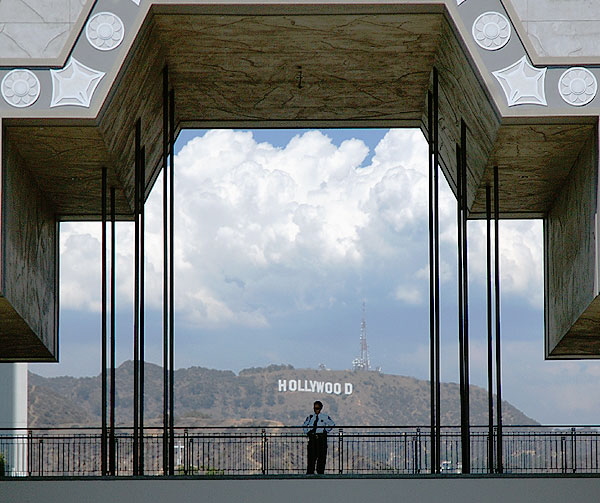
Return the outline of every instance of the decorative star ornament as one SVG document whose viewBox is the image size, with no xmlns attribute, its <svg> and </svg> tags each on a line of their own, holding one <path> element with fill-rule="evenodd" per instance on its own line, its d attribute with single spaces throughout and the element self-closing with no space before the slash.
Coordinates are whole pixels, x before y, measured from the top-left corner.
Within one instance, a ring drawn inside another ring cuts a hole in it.
<svg viewBox="0 0 600 503">
<path fill-rule="evenodd" d="M 90 68 L 75 60 L 72 56 L 66 66 L 60 70 L 51 70 L 53 89 L 51 107 L 71 105 L 89 107 L 94 92 L 101 79 L 104 77 L 105 73 Z"/>
<path fill-rule="evenodd" d="M 540 69 L 533 67 L 527 60 L 525 55 L 521 59 L 504 69 L 492 72 L 499 82 L 506 96 L 509 107 L 524 104 L 531 104 L 547 106 L 545 94 L 545 80 L 546 68 Z"/>
<path fill-rule="evenodd" d="M 457 0 L 457 4 L 458 6 L 462 4 L 462 3 L 466 1 L 467 0 Z"/>
</svg>

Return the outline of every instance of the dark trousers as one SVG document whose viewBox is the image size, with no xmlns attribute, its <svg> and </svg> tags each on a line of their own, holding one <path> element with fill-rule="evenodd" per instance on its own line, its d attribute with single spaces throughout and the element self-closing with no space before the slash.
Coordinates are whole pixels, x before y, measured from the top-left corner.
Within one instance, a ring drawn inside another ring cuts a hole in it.
<svg viewBox="0 0 600 503">
<path fill-rule="evenodd" d="M 323 474 L 325 469 L 327 450 L 327 433 L 321 434 L 310 434 L 308 442 L 308 451 L 307 474 L 315 474 L 315 463 L 316 465 L 316 470 L 317 474 Z"/>
</svg>

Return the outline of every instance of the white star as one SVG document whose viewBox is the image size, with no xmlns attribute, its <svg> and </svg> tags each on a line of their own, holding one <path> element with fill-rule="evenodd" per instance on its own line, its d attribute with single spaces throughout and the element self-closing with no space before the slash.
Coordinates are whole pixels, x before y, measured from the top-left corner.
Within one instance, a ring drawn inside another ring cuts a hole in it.
<svg viewBox="0 0 600 503">
<path fill-rule="evenodd" d="M 91 69 L 72 57 L 62 70 L 51 70 L 52 81 L 53 85 L 53 93 L 50 107 L 70 105 L 89 107 L 94 91 L 105 73 Z"/>
<path fill-rule="evenodd" d="M 465 1 L 467 0 L 457 0 L 457 5 L 460 5 Z"/>
<path fill-rule="evenodd" d="M 544 87 L 545 81 L 546 68 L 540 69 L 533 67 L 527 60 L 525 55 L 520 60 L 501 70 L 492 72 L 499 82 L 505 93 L 508 102 L 508 106 L 512 106 L 524 104 L 534 104 L 547 106 Z"/>
</svg>

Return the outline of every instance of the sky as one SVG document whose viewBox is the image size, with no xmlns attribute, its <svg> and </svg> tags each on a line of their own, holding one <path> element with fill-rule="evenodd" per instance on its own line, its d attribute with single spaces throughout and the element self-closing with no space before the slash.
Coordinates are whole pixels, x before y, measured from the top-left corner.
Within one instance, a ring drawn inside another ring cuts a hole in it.
<svg viewBox="0 0 600 503">
<path fill-rule="evenodd" d="M 231 370 L 285 363 L 298 368 L 316 368 L 321 363 L 334 370 L 349 369 L 360 352 L 359 337 L 364 301 L 371 363 L 386 373 L 429 379 L 428 170 L 426 142 L 418 129 L 346 129 L 342 130 L 192 130 L 182 132 L 176 144 L 175 171 L 175 368 L 194 366 Z M 503 398 L 544 424 L 596 424 L 600 416 L 599 361 L 545 361 L 543 343 L 543 272 L 541 220 L 500 222 Z M 46 376 L 88 376 L 100 373 L 100 223 L 61 223 L 60 332 L 60 364 L 30 364 L 31 371 Z M 440 190 L 441 269 L 441 380 L 458 382 L 456 254 L 456 200 L 442 178 Z M 162 363 L 162 180 L 160 176 L 146 204 L 146 329 L 146 361 Z M 485 268 L 485 222 L 469 222 L 470 383 L 485 387 L 487 382 Z M 133 223 L 117 224 L 117 362 L 132 359 Z"/>
</svg>

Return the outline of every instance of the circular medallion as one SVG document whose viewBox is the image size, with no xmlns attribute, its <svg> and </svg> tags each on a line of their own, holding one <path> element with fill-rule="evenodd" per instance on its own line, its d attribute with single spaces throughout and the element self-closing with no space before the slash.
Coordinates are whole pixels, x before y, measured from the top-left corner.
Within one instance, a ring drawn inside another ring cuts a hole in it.
<svg viewBox="0 0 600 503">
<path fill-rule="evenodd" d="M 15 107 L 27 107 L 31 105 L 38 99 L 40 92 L 40 84 L 38 79 L 32 71 L 24 69 L 15 69 L 5 75 L 0 86 L 3 97 L 9 104 Z"/>
<path fill-rule="evenodd" d="M 117 47 L 122 41 L 124 37 L 124 25 L 120 18 L 114 14 L 109 12 L 101 12 L 91 17 L 86 26 L 86 36 L 90 44 L 97 49 L 103 51 L 111 50 Z"/>
<path fill-rule="evenodd" d="M 489 50 L 497 50 L 505 46 L 509 41 L 511 34 L 511 27 L 507 18 L 498 12 L 487 12 L 480 15 L 473 24 L 472 31 L 473 36 L 477 44 L 484 49 Z"/>
<path fill-rule="evenodd" d="M 580 67 L 574 67 L 565 71 L 559 79 L 558 86 L 559 92 L 564 101 L 573 106 L 582 106 L 588 104 L 595 96 L 597 92 L 597 81 L 594 75 L 587 69 Z"/>
</svg>

